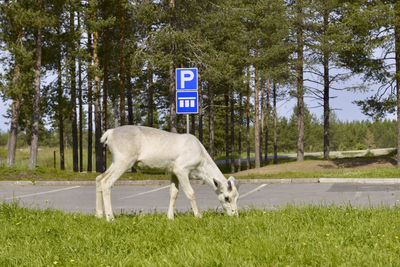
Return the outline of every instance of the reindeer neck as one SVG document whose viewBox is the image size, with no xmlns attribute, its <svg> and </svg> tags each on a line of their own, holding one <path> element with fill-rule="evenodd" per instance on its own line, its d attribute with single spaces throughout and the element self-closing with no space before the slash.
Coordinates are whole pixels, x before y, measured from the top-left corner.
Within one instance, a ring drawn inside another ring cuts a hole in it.
<svg viewBox="0 0 400 267">
<path fill-rule="evenodd" d="M 203 170 L 202 176 L 203 180 L 213 187 L 215 187 L 214 184 L 214 179 L 215 179 L 221 183 L 223 183 L 227 181 L 227 180 L 216 164 L 210 156 L 203 146 L 204 159 L 202 168 Z"/>
</svg>

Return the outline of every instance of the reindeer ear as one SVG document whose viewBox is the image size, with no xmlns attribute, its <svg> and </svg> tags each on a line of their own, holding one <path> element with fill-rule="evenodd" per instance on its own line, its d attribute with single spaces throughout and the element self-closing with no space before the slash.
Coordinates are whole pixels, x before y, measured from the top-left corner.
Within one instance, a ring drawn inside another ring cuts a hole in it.
<svg viewBox="0 0 400 267">
<path fill-rule="evenodd" d="M 236 189 L 238 190 L 241 184 L 241 182 L 237 180 L 235 182 Z"/>
<path fill-rule="evenodd" d="M 240 182 L 236 180 L 235 179 L 233 176 L 230 176 L 228 180 L 228 189 L 231 191 L 234 185 L 236 188 L 237 189 L 238 189 L 240 184 Z"/>
</svg>

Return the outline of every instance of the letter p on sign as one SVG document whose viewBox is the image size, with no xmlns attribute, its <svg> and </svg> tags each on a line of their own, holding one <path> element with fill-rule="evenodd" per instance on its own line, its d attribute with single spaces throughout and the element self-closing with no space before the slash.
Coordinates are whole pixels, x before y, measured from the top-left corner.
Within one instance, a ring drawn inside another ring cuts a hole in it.
<svg viewBox="0 0 400 267">
<path fill-rule="evenodd" d="M 197 68 L 177 68 L 176 71 L 176 90 L 198 90 L 198 83 Z"/>
</svg>

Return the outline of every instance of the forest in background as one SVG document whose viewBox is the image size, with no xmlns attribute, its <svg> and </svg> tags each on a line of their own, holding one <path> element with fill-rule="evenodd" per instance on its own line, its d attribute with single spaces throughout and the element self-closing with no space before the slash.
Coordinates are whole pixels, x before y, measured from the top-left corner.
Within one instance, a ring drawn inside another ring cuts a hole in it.
<svg viewBox="0 0 400 267">
<path fill-rule="evenodd" d="M 359 121 L 350 121 L 344 122 L 339 120 L 332 116 L 331 121 L 331 151 L 359 150 L 396 147 L 396 142 L 397 124 L 396 120 L 377 120 L 372 122 L 367 120 Z M 296 130 L 297 125 L 294 113 L 288 120 L 286 117 L 279 117 L 277 123 L 277 149 L 278 153 L 295 153 L 297 148 L 296 139 Z M 323 144 L 321 141 L 323 138 L 323 125 L 321 120 L 307 110 L 305 117 L 305 142 L 306 152 L 318 152 L 323 151 Z M 57 128 L 41 128 L 39 146 L 57 148 L 59 144 L 59 136 Z M 216 137 L 215 148 L 217 157 L 223 155 L 225 147 L 223 135 L 223 131 L 217 131 Z M 27 148 L 30 144 L 30 135 L 25 132 L 20 132 L 18 136 L 17 148 Z M 71 127 L 65 129 L 64 144 L 66 148 L 72 148 L 72 142 Z M 0 146 L 7 146 L 8 140 L 8 133 L 2 132 L 0 135 Z M 83 147 L 86 149 L 88 141 L 86 129 L 83 133 Z M 269 133 L 268 146 L 273 147 L 273 137 Z M 203 142 L 206 147 L 209 146 L 207 138 Z M 254 135 L 254 127 L 250 128 L 251 135 Z M 254 139 L 251 139 L 251 147 L 254 147 Z M 208 135 L 207 128 L 204 134 Z M 243 139 L 243 147 L 246 145 Z M 234 137 L 238 140 L 238 135 Z M 254 149 L 250 151 L 254 154 Z"/>
<path fill-rule="evenodd" d="M 71 145 L 73 152 L 73 169 L 82 171 L 82 159 L 87 158 L 88 171 L 92 171 L 92 155 L 94 151 L 96 171 L 104 171 L 106 154 L 99 137 L 106 129 L 127 124 L 147 125 L 175 132 L 184 132 L 185 117 L 176 114 L 175 93 L 175 67 L 198 67 L 200 76 L 200 115 L 191 115 L 190 132 L 197 135 L 213 157 L 223 153 L 228 161 L 238 154 L 255 152 L 255 167 L 261 166 L 261 154 L 275 154 L 279 151 L 297 151 L 297 160 L 303 160 L 305 151 L 324 151 L 324 158 L 328 159 L 330 150 L 352 149 L 364 146 L 399 146 L 399 121 L 381 121 L 385 114 L 400 111 L 400 5 L 397 1 L 287 0 L 207 0 L 185 1 L 179 0 L 157 1 L 101 0 L 79 1 L 14 0 L 0 2 L 0 38 L 2 68 L 0 87 L 3 99 L 10 100 L 7 166 L 13 166 L 17 145 L 29 144 L 31 152 L 30 169 L 35 169 L 39 144 L 53 143 L 59 146 L 61 170 L 63 166 L 65 145 Z M 329 103 L 333 92 L 367 90 L 370 84 L 379 84 L 375 96 L 356 102 L 376 122 L 338 122 Z M 276 102 L 296 97 L 297 105 L 290 119 L 278 116 Z M 312 98 L 325 109 L 321 120 L 310 114 L 304 103 L 305 96 Z M 363 80 L 361 85 L 343 86 L 356 75 Z M 88 157 L 82 156 L 84 146 Z"/>
</svg>

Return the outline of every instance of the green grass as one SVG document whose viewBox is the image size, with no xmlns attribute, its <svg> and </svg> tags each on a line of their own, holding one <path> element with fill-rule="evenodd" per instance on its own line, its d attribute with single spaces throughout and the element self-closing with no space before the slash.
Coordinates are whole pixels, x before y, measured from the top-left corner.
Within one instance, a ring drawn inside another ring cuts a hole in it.
<svg viewBox="0 0 400 267">
<path fill-rule="evenodd" d="M 237 219 L 209 211 L 203 213 L 203 219 L 194 218 L 191 214 L 177 214 L 175 221 L 168 221 L 165 214 L 142 215 L 138 214 L 117 216 L 115 222 L 109 223 L 89 215 L 75 214 L 67 214 L 60 211 L 23 208 L 16 203 L 7 204 L 3 203 L 0 207 L 0 266 L 141 266 L 303 266 L 307 265 L 320 266 L 400 266 L 400 229 L 400 208 L 360 208 L 349 206 L 311 206 L 299 207 L 289 206 L 270 211 L 254 210 L 242 211 Z"/>
</svg>

